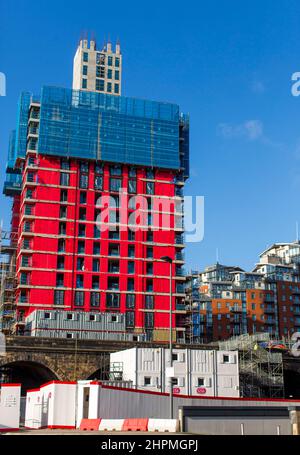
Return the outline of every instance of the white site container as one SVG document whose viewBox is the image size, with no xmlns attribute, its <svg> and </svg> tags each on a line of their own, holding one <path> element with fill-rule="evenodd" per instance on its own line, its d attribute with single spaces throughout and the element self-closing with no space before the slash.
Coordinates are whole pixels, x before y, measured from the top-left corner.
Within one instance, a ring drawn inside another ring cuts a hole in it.
<svg viewBox="0 0 300 455">
<path fill-rule="evenodd" d="M 43 385 L 38 389 L 32 390 L 27 392 L 25 422 L 25 426 L 29 428 L 60 428 L 71 429 L 75 427 L 76 390 L 77 386 L 75 382 L 63 382 L 53 381 Z"/>
<path fill-rule="evenodd" d="M 0 432 L 10 431 L 14 430 L 18 430 L 20 425 L 20 406 L 21 388 L 21 384 L 1 384 L 0 389 Z"/>
<path fill-rule="evenodd" d="M 42 409 L 42 404 L 41 393 L 40 389 L 27 390 L 26 400 L 25 421 L 25 428 L 31 428 L 36 429 L 41 428 L 42 422 L 41 424 L 42 419 L 41 415 Z"/>
<path fill-rule="evenodd" d="M 238 351 L 224 351 L 193 349 L 173 349 L 173 371 L 174 379 L 173 392 L 176 394 L 192 396 L 223 397 L 239 397 L 239 376 L 238 355 Z M 126 350 L 117 352 L 110 354 L 110 364 L 112 370 L 120 369 L 123 373 L 122 378 L 125 381 L 132 381 L 134 388 L 151 391 L 168 393 L 170 381 L 169 375 L 170 369 L 170 358 L 169 349 L 165 348 L 133 348 Z"/>
</svg>

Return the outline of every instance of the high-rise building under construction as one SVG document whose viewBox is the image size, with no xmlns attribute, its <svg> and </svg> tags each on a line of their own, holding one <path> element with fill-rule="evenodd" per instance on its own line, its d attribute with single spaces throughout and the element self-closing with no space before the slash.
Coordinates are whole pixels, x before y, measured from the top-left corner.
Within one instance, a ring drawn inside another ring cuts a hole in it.
<svg viewBox="0 0 300 455">
<path fill-rule="evenodd" d="M 91 323 L 103 313 L 122 314 L 125 333 L 144 334 L 147 339 L 168 340 L 169 325 L 170 263 L 162 258 L 167 257 L 171 260 L 172 278 L 173 338 L 179 340 L 184 340 L 184 328 L 178 328 L 177 320 L 182 315 L 176 309 L 184 300 L 183 275 L 183 187 L 189 172 L 189 118 L 180 112 L 178 105 L 121 96 L 122 58 L 119 43 L 113 52 L 110 42 L 98 52 L 95 41 L 81 40 L 74 59 L 73 89 L 44 86 L 38 96 L 25 92 L 20 95 L 16 129 L 11 136 L 4 193 L 12 198 L 12 231 L 17 232 L 15 310 L 14 329 L 15 333 L 24 333 L 25 321 L 35 310 L 43 315 L 43 328 L 47 330 L 47 318 L 56 318 L 53 310 L 66 312 L 66 321 L 76 318 L 76 311 L 85 312 Z M 49 330 L 49 336 L 59 335 L 60 326 Z M 74 324 L 69 336 L 80 331 L 80 324 Z"/>
</svg>

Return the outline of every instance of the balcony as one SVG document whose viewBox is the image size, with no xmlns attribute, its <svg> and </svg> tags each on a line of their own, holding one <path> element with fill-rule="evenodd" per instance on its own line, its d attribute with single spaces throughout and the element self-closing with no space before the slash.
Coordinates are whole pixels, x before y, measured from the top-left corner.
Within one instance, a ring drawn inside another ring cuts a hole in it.
<svg viewBox="0 0 300 455">
<path fill-rule="evenodd" d="M 28 129 L 28 133 L 27 137 L 31 136 L 36 137 L 37 137 L 39 132 L 39 128 L 37 127 L 29 127 Z"/>
<path fill-rule="evenodd" d="M 176 261 L 184 261 L 184 256 L 181 252 L 177 252 L 179 253 L 176 253 L 175 258 Z"/>
<path fill-rule="evenodd" d="M 275 324 L 276 322 L 277 321 L 273 318 L 268 318 L 270 319 L 266 319 L 264 322 L 264 324 L 271 325 Z"/>
<path fill-rule="evenodd" d="M 179 237 L 175 237 L 175 244 L 178 245 L 184 245 L 184 240 L 183 236 L 177 236 Z"/>
<path fill-rule="evenodd" d="M 230 307 L 230 312 L 237 313 L 241 313 L 242 311 L 242 306 L 239 306 L 235 305 Z"/>
<path fill-rule="evenodd" d="M 271 306 L 267 306 L 264 310 L 265 313 L 268 314 L 274 314 L 275 312 L 275 308 Z"/>
<path fill-rule="evenodd" d="M 40 118 L 40 112 L 39 110 L 31 109 L 29 117 L 29 121 L 34 120 L 39 120 Z"/>
</svg>

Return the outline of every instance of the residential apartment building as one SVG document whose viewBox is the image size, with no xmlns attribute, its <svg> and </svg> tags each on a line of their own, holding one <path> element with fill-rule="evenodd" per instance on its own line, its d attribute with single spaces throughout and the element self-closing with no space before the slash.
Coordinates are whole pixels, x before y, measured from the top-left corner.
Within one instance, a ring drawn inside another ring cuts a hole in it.
<svg viewBox="0 0 300 455">
<path fill-rule="evenodd" d="M 187 342 L 206 342 L 226 339 L 246 333 L 252 334 L 266 332 L 275 338 L 290 337 L 294 333 L 300 330 L 300 277 L 299 263 L 300 259 L 300 242 L 275 244 L 260 255 L 259 262 L 252 272 L 247 272 L 237 267 L 231 267 L 218 264 L 207 268 L 201 273 L 194 272 L 187 278 L 186 289 L 187 294 L 186 319 L 184 324 L 187 330 Z"/>
<path fill-rule="evenodd" d="M 12 230 L 17 233 L 16 269 L 17 285 L 15 292 L 16 316 L 13 327 L 15 333 L 24 333 L 25 320 L 34 310 L 74 311 L 120 313 L 125 314 L 126 330 L 137 334 L 144 333 L 147 339 L 168 340 L 169 326 L 170 265 L 161 258 L 167 255 L 172 261 L 173 322 L 173 339 L 184 339 L 184 328 L 177 328 L 177 319 L 181 313 L 176 308 L 184 299 L 183 216 L 182 212 L 183 186 L 188 175 L 189 125 L 188 117 L 181 113 L 178 105 L 119 96 L 121 92 L 112 94 L 107 89 L 98 91 L 88 82 L 84 90 L 44 86 L 39 96 L 24 92 L 19 100 L 17 127 L 10 144 L 4 193 L 12 198 Z M 94 42 L 88 45 L 83 40 L 76 54 L 74 84 L 78 87 L 78 70 L 85 76 L 85 53 L 89 48 L 88 59 L 90 63 L 97 53 Z M 108 45 L 105 51 L 105 61 L 111 55 L 115 66 L 118 58 L 121 72 L 121 58 L 118 47 L 113 55 Z"/>
<path fill-rule="evenodd" d="M 239 397 L 239 364 L 237 351 L 222 351 L 191 349 L 173 349 L 173 358 L 174 376 L 172 379 L 174 393 L 186 395 L 224 397 Z M 167 376 L 167 369 L 170 364 L 170 353 L 169 349 L 163 348 L 134 348 L 110 354 L 110 370 L 114 378 L 119 371 L 119 380 L 128 381 L 132 381 L 133 387 L 150 391 L 164 392 L 167 393 L 170 391 L 170 380 Z"/>
</svg>

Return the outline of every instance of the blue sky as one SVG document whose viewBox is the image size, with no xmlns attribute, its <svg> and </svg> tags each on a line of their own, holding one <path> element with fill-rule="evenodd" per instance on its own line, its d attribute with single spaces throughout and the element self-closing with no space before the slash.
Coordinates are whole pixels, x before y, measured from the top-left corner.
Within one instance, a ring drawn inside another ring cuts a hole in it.
<svg viewBox="0 0 300 455">
<path fill-rule="evenodd" d="M 7 96 L 0 98 L 0 123 L 1 189 L 3 182 L 9 132 L 15 125 L 16 105 L 19 94 L 23 89 L 39 93 L 41 85 L 71 86 L 73 57 L 80 34 L 87 32 L 96 36 L 99 46 L 108 35 L 114 41 L 119 37 L 123 56 L 123 95 L 175 102 L 191 116 L 191 177 L 186 186 L 186 194 L 205 196 L 205 238 L 200 244 L 187 244 L 186 253 L 187 268 L 200 268 L 215 262 L 218 247 L 220 262 L 239 265 L 248 269 L 256 262 L 258 254 L 270 244 L 277 241 L 294 241 L 296 236 L 296 220 L 300 221 L 299 191 L 300 187 L 300 98 L 291 97 L 291 74 L 300 70 L 300 2 L 296 0 L 260 0 L 244 1 L 232 0 L 206 1 L 126 1 L 102 2 L 98 0 L 62 2 L 0 0 L 0 70 L 7 76 Z M 0 196 L 1 217 L 7 227 L 9 223 L 10 204 L 6 197 Z"/>
</svg>

